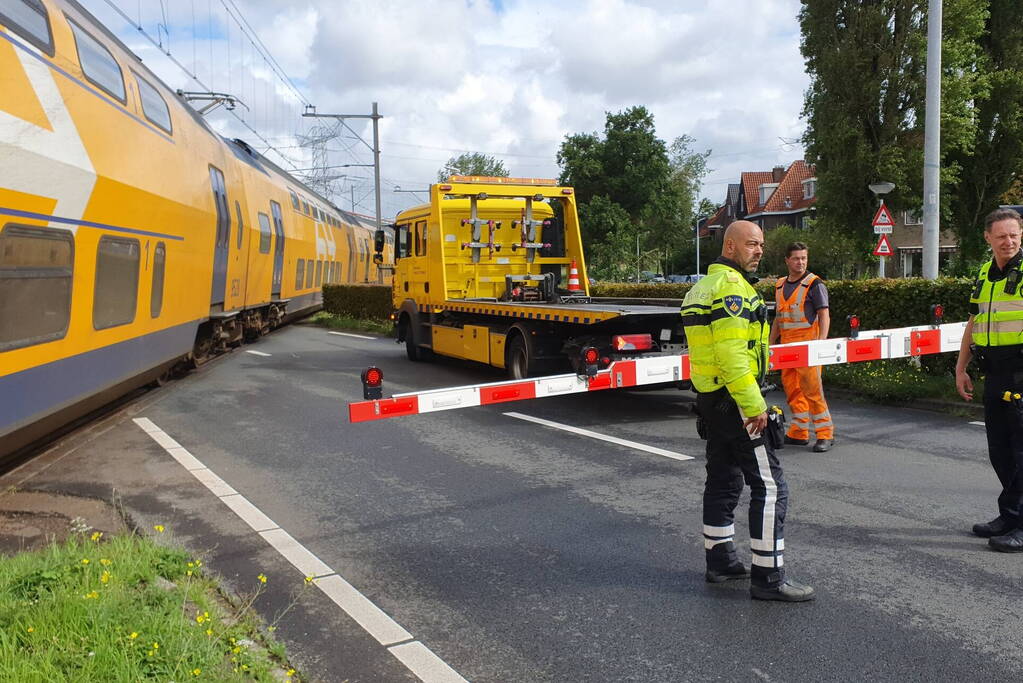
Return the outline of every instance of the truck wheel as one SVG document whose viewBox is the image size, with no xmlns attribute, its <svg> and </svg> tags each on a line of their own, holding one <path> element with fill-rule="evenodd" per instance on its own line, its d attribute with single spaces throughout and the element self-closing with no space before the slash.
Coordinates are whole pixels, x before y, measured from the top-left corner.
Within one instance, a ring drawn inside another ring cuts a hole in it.
<svg viewBox="0 0 1023 683">
<path fill-rule="evenodd" d="M 520 380 L 528 378 L 533 370 L 533 361 L 525 338 L 520 335 L 515 335 L 507 348 L 506 357 L 506 368 L 510 379 Z"/>
<path fill-rule="evenodd" d="M 416 344 L 411 332 L 406 332 L 405 343 L 407 356 L 410 361 L 416 362 L 422 359 L 419 347 Z"/>
</svg>

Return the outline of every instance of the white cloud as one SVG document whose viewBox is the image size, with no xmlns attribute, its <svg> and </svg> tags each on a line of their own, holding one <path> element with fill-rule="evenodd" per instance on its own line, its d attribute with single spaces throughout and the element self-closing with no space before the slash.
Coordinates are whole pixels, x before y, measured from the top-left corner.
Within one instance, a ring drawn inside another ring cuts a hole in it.
<svg viewBox="0 0 1023 683">
<path fill-rule="evenodd" d="M 417 198 L 389 191 L 397 184 L 404 189 L 426 188 L 446 159 L 468 149 L 499 156 L 514 175 L 556 176 L 555 152 L 566 134 L 603 130 L 605 112 L 646 105 L 655 116 L 658 134 L 667 142 L 684 133 L 695 138 L 694 148 L 714 150 L 704 194 L 718 202 L 742 170 L 763 170 L 801 158 L 801 147 L 784 143 L 802 134 L 800 113 L 807 80 L 799 51 L 798 0 L 502 0 L 448 0 L 429 4 L 415 0 L 233 0 L 277 61 L 320 113 L 368 113 L 372 102 L 379 102 L 385 211 L 388 215 Z M 308 130 L 314 121 L 300 118 L 302 104 L 270 76 L 266 66 L 214 0 L 213 57 L 210 61 L 209 24 L 202 9 L 194 42 L 190 3 L 167 3 L 171 44 L 179 59 L 217 90 L 234 89 L 254 109 L 243 116 L 269 140 L 297 160 L 308 164 L 309 150 L 295 149 L 294 134 Z M 85 4 L 142 53 L 148 65 L 178 88 L 190 80 L 155 49 L 145 48 L 136 30 L 110 11 L 105 0 L 87 0 Z M 348 133 L 334 144 L 333 163 L 370 163 L 370 150 Z M 361 178 L 354 197 L 366 196 L 358 210 L 369 213 L 373 204 L 368 181 L 373 169 L 352 167 L 339 171 Z M 233 119 L 216 113 L 217 125 L 234 135 L 254 137 Z M 159 20 L 159 3 L 147 2 L 142 25 Z M 348 122 L 367 141 L 372 131 L 366 122 Z M 126 0 L 114 0 L 134 18 L 136 5 Z M 352 193 L 347 188 L 336 201 L 347 208 Z M 252 72 L 267 72 L 261 81 Z"/>
</svg>

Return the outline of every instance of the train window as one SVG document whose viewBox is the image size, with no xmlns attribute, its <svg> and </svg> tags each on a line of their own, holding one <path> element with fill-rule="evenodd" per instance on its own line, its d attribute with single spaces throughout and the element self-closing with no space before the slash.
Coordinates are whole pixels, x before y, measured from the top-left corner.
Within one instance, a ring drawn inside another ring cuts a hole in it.
<svg viewBox="0 0 1023 683">
<path fill-rule="evenodd" d="M 241 249 L 243 241 L 243 233 L 244 227 L 242 214 L 239 201 L 236 200 L 235 204 L 238 228 L 236 240 L 237 249 Z"/>
<path fill-rule="evenodd" d="M 310 212 L 308 203 L 307 202 L 303 200 L 302 202 L 303 212 L 304 214 L 309 215 Z"/>
<path fill-rule="evenodd" d="M 271 230 L 269 217 L 263 213 L 259 213 L 258 215 L 260 235 L 260 240 L 259 249 L 260 253 L 269 253 L 271 245 Z"/>
<path fill-rule="evenodd" d="M 336 283 L 340 281 L 340 263 L 335 261 L 333 264 L 332 273 L 332 281 Z"/>
<path fill-rule="evenodd" d="M 313 260 L 311 259 L 307 261 L 306 273 L 306 277 L 305 288 L 311 288 L 313 284 L 314 273 Z"/>
<path fill-rule="evenodd" d="M 135 318 L 137 298 L 140 257 L 140 249 L 138 240 L 107 236 L 103 236 L 100 240 L 97 252 L 95 286 L 93 308 L 93 327 L 98 330 L 131 323 Z"/>
<path fill-rule="evenodd" d="M 133 72 L 138 86 L 143 112 L 147 120 L 159 127 L 169 134 L 172 134 L 172 122 L 166 102 L 156 88 L 136 73 Z"/>
<path fill-rule="evenodd" d="M 118 64 L 108 49 L 79 26 L 74 21 L 69 19 L 69 23 L 75 38 L 81 67 L 86 79 L 122 103 L 126 103 L 125 88 L 122 72 Z"/>
<path fill-rule="evenodd" d="M 296 289 L 303 289 L 305 263 L 304 259 L 297 259 L 296 274 Z"/>
<path fill-rule="evenodd" d="M 425 256 L 427 252 L 427 222 L 424 220 L 415 222 L 415 256 Z"/>
<path fill-rule="evenodd" d="M 316 263 L 315 286 L 319 287 L 322 283 L 322 279 L 323 261 L 319 259 Z"/>
<path fill-rule="evenodd" d="M 0 234 L 0 351 L 36 344 L 63 338 L 69 324 L 73 275 L 74 239 L 70 232 L 47 228 L 7 225 Z"/>
<path fill-rule="evenodd" d="M 37 0 L 0 0 L 0 23 L 51 56 L 54 56 L 54 48 L 46 8 Z"/>
<path fill-rule="evenodd" d="M 154 251 L 152 283 L 151 302 L 151 317 L 155 318 L 160 316 L 162 308 L 165 273 L 166 250 L 164 242 L 159 242 L 156 246 Z"/>
<path fill-rule="evenodd" d="M 296 210 L 300 210 L 300 203 L 298 198 L 295 192 L 289 190 L 290 195 L 293 207 Z"/>
</svg>

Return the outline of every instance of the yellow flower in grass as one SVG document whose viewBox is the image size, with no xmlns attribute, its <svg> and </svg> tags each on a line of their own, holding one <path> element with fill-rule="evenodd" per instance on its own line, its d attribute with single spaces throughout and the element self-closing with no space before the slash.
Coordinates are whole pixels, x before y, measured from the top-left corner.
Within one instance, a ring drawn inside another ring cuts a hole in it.
<svg viewBox="0 0 1023 683">
<path fill-rule="evenodd" d="M 92 534 L 90 538 L 92 542 L 97 542 L 102 538 L 103 534 L 103 532 L 102 532 L 97 531 Z"/>
<path fill-rule="evenodd" d="M 289 669 L 286 673 L 286 676 L 290 678 L 291 677 L 295 674 L 295 670 L 292 668 L 293 669 Z"/>
<path fill-rule="evenodd" d="M 104 570 L 100 578 L 100 581 L 105 584 L 110 580 L 111 575 L 109 571 Z"/>
<path fill-rule="evenodd" d="M 261 582 L 259 583 L 266 584 L 267 582 L 267 578 L 264 573 L 260 573 L 257 577 L 257 579 Z"/>
<path fill-rule="evenodd" d="M 191 671 L 192 675 L 196 677 L 200 676 L 202 672 L 200 668 L 196 668 Z"/>
<path fill-rule="evenodd" d="M 138 638 L 138 633 L 133 631 L 129 636 L 129 638 L 133 640 Z"/>
<path fill-rule="evenodd" d="M 161 524 L 153 525 L 153 529 L 159 533 L 163 533 L 165 531 L 165 527 Z"/>
<path fill-rule="evenodd" d="M 314 578 L 313 576 L 307 576 L 303 579 L 306 584 L 309 584 L 313 582 Z"/>
<path fill-rule="evenodd" d="M 34 627 L 30 626 L 25 630 L 29 633 L 31 633 L 35 631 Z"/>
<path fill-rule="evenodd" d="M 87 558 L 83 558 L 81 561 L 81 564 L 86 565 L 88 565 L 90 562 L 91 561 Z"/>
<path fill-rule="evenodd" d="M 93 590 L 89 593 L 83 596 L 84 599 L 98 599 L 99 595 L 98 591 Z"/>
<path fill-rule="evenodd" d="M 212 636 L 213 634 L 213 630 L 210 628 L 208 628 L 205 633 L 206 633 L 207 636 Z"/>
<path fill-rule="evenodd" d="M 111 565 L 112 561 L 106 558 L 101 558 L 99 561 L 101 565 L 105 567 Z"/>
<path fill-rule="evenodd" d="M 158 650 L 159 648 L 159 644 L 158 642 L 154 642 L 153 641 L 152 646 L 154 650 Z"/>
</svg>

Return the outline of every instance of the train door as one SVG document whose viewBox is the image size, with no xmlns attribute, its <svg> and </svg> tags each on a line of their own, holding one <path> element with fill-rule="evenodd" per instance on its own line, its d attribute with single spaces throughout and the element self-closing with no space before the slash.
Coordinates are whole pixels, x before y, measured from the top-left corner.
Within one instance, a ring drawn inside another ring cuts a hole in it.
<svg viewBox="0 0 1023 683">
<path fill-rule="evenodd" d="M 349 257 L 348 282 L 353 284 L 357 282 L 357 276 L 358 260 L 356 248 L 353 237 L 354 229 L 350 226 L 346 226 L 345 232 L 349 250 Z"/>
<path fill-rule="evenodd" d="M 217 167 L 210 166 L 210 179 L 216 207 L 217 216 L 214 257 L 210 306 L 224 306 L 227 270 L 230 242 L 230 234 L 231 222 L 226 193 L 226 186 L 223 174 Z"/>
<path fill-rule="evenodd" d="M 270 201 L 275 237 L 274 260 L 272 286 L 271 296 L 280 298 L 284 263 L 284 245 L 285 239 L 281 207 L 276 201 Z"/>
</svg>

